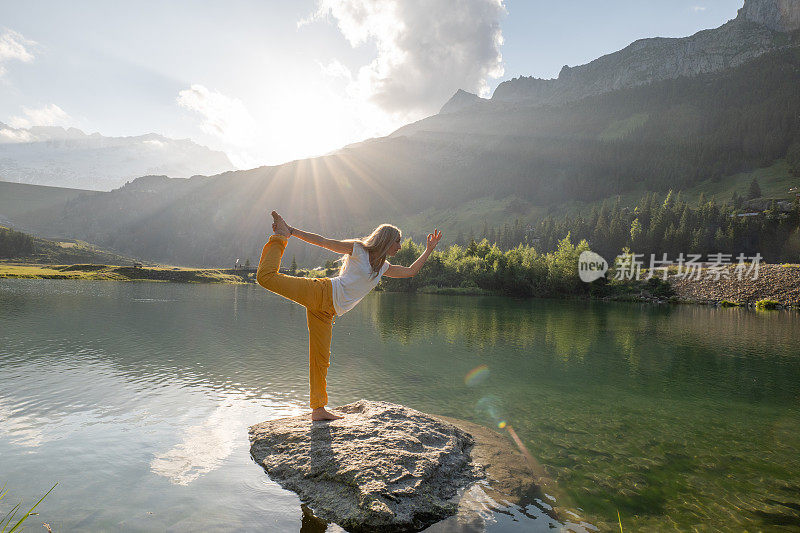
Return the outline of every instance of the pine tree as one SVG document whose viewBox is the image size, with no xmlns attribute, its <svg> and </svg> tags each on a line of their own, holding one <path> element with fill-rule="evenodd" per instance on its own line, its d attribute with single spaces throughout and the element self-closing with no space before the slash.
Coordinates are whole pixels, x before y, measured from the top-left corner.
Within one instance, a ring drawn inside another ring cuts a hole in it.
<svg viewBox="0 0 800 533">
<path fill-rule="evenodd" d="M 621 211 L 617 205 L 612 212 L 612 219 L 610 224 L 609 247 L 614 253 L 625 245 L 628 237 L 627 224 L 622 218 Z"/>
<path fill-rule="evenodd" d="M 677 238 L 677 229 L 674 223 L 670 223 L 670 224 L 666 231 L 663 241 L 664 250 L 662 251 L 667 253 L 671 256 L 675 256 L 679 252 L 678 248 L 676 244 Z"/>
<path fill-rule="evenodd" d="M 713 245 L 716 252 L 727 250 L 725 235 L 721 228 L 717 228 L 714 237 L 714 241 Z"/>
<path fill-rule="evenodd" d="M 751 182 L 749 186 L 748 193 L 748 200 L 759 198 L 763 195 L 762 194 L 760 187 L 756 178 L 754 177 Z"/>
<path fill-rule="evenodd" d="M 640 243 L 640 238 L 642 234 L 642 227 L 640 223 L 638 217 L 632 221 L 630 232 L 630 237 L 631 249 L 637 249 Z"/>
<path fill-rule="evenodd" d="M 690 248 L 689 253 L 702 253 L 703 242 L 702 241 L 702 230 L 699 228 L 695 228 L 691 233 Z"/>
<path fill-rule="evenodd" d="M 501 248 L 506 249 L 506 250 L 511 248 L 511 241 L 510 228 L 508 224 L 504 224 L 502 234 L 500 238 L 501 244 Z"/>
<path fill-rule="evenodd" d="M 731 205 L 736 209 L 740 209 L 741 207 L 742 200 L 737 191 L 734 191 L 732 194 L 731 201 Z"/>
<path fill-rule="evenodd" d="M 668 209 L 672 209 L 673 205 L 673 193 L 672 189 L 670 189 L 663 203 L 663 208 Z"/>
</svg>

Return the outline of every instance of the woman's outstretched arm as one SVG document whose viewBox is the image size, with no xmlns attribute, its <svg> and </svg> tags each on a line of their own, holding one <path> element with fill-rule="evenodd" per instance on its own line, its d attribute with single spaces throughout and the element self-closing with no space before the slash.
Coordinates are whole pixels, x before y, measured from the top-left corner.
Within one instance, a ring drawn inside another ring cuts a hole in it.
<svg viewBox="0 0 800 533">
<path fill-rule="evenodd" d="M 287 237 L 295 236 L 307 242 L 341 254 L 352 254 L 353 250 L 353 241 L 343 241 L 325 238 L 317 234 L 303 231 L 288 225 L 283 218 L 276 211 L 272 211 L 272 215 L 274 220 L 272 227 L 274 231 Z"/>
<path fill-rule="evenodd" d="M 300 230 L 290 226 L 290 235 L 295 236 L 304 241 L 327 249 L 340 254 L 353 254 L 353 241 L 329 239 L 317 234 Z"/>
<path fill-rule="evenodd" d="M 428 257 L 432 252 L 441 238 L 442 234 L 441 232 L 435 229 L 433 233 L 428 235 L 426 249 L 414 263 L 408 267 L 397 265 L 391 265 L 386 271 L 384 275 L 393 278 L 405 278 L 412 277 L 417 274 L 427 260 Z"/>
</svg>

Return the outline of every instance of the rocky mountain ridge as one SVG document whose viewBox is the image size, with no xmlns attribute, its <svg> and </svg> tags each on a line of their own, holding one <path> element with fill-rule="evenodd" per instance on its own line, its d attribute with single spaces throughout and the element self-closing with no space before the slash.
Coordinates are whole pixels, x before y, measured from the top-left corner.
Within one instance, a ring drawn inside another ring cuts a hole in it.
<svg viewBox="0 0 800 533">
<path fill-rule="evenodd" d="M 496 89 L 490 101 L 494 103 L 518 103 L 526 105 L 555 105 L 617 90 L 649 84 L 658 81 L 715 72 L 735 67 L 772 50 L 785 46 L 796 46 L 800 41 L 800 0 L 746 0 L 737 17 L 717 28 L 701 31 L 691 36 L 680 38 L 649 38 L 637 40 L 625 48 L 576 67 L 564 66 L 556 79 L 543 79 L 532 77 L 522 77 L 502 82 Z M 443 106 L 442 112 L 465 109 L 463 95 L 457 94 Z"/>
<path fill-rule="evenodd" d="M 800 29 L 800 0 L 746 0 L 743 7 L 739 11 L 738 16 L 765 26 L 773 30 L 780 32 L 792 32 Z"/>
</svg>

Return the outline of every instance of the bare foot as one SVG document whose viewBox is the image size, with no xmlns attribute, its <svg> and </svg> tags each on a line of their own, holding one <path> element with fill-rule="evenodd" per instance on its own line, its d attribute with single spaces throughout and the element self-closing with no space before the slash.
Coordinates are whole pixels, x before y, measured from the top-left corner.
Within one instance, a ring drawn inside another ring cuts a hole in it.
<svg viewBox="0 0 800 533">
<path fill-rule="evenodd" d="M 275 210 L 271 214 L 274 220 L 272 227 L 275 234 L 281 235 L 287 237 L 287 238 L 291 235 L 290 228 L 281 216 Z"/>
<path fill-rule="evenodd" d="M 312 421 L 331 420 L 342 419 L 343 417 L 334 414 L 328 411 L 323 407 L 313 409 L 311 416 Z"/>
</svg>

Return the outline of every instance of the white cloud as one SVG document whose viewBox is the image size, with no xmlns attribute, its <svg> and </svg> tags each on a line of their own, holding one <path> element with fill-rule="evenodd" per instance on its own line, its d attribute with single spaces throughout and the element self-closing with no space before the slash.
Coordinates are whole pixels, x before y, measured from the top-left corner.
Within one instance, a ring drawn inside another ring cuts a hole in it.
<svg viewBox="0 0 800 533">
<path fill-rule="evenodd" d="M 23 107 L 23 112 L 24 116 L 14 116 L 9 121 L 10 125 L 15 128 L 29 128 L 33 126 L 66 126 L 72 118 L 58 106 L 53 103 L 37 109 Z"/>
<path fill-rule="evenodd" d="M 354 97 L 371 101 L 387 112 L 411 118 L 434 112 L 459 88 L 485 95 L 489 92 L 487 79 L 502 76 L 503 70 L 500 48 L 503 42 L 499 20 L 505 9 L 502 0 L 466 0 L 456 3 L 445 0 L 319 0 L 318 8 L 312 16 L 299 22 L 298 27 L 332 15 L 342 34 L 353 47 L 373 42 L 378 54 L 370 63 L 361 67 L 348 86 L 348 92 Z M 335 61 L 324 68 L 327 74 L 345 74 Z"/>
<path fill-rule="evenodd" d="M 338 60 L 334 60 L 326 65 L 320 64 L 320 68 L 325 75 L 331 78 L 342 78 L 351 81 L 352 79 L 352 74 L 349 68 L 348 68 Z"/>
<path fill-rule="evenodd" d="M 143 141 L 143 144 L 150 147 L 157 149 L 161 149 L 165 147 L 166 143 L 156 139 L 148 139 Z"/>
<path fill-rule="evenodd" d="M 13 60 L 25 62 L 31 62 L 35 58 L 28 49 L 38 44 L 33 41 L 27 39 L 17 32 L 12 30 L 5 30 L 0 37 L 0 77 L 6 72 L 3 63 Z"/>
<path fill-rule="evenodd" d="M 707 8 L 703 6 L 692 6 L 691 9 L 692 11 L 697 12 L 701 12 L 706 10 Z"/>
<path fill-rule="evenodd" d="M 202 85 L 193 84 L 190 88 L 180 91 L 176 102 L 183 107 L 199 113 L 203 118 L 201 128 L 205 133 L 215 136 L 228 145 L 240 148 L 249 146 L 253 144 L 256 125 L 254 120 L 241 100 L 226 96 L 216 91 L 211 91 Z"/>
</svg>

